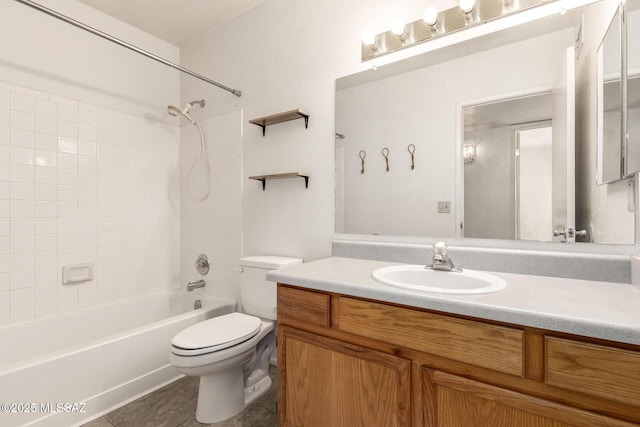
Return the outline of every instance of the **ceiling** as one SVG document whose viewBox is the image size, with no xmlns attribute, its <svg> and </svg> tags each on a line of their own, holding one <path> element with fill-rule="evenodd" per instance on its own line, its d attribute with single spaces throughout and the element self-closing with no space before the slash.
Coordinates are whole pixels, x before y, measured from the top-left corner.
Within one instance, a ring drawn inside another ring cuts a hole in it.
<svg viewBox="0 0 640 427">
<path fill-rule="evenodd" d="M 239 15 L 255 7 L 265 0 L 78 0 L 82 3 L 178 46 L 197 36 L 222 25 Z"/>
</svg>

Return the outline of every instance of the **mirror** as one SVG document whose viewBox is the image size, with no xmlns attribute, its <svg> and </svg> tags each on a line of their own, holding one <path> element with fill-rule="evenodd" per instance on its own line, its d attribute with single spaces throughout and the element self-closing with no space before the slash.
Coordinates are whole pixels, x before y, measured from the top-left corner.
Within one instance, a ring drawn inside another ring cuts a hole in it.
<svg viewBox="0 0 640 427">
<path fill-rule="evenodd" d="M 597 124 L 598 134 L 597 181 L 599 185 L 616 181 L 622 179 L 625 174 L 622 160 L 625 153 L 623 141 L 623 115 L 622 56 L 622 6 L 619 6 L 612 21 L 607 30 L 604 38 L 597 51 L 597 55 L 598 119 Z"/>
<path fill-rule="evenodd" d="M 530 179 L 531 174 L 548 173 L 549 166 L 530 163 L 528 159 L 549 156 L 535 153 L 531 143 L 551 120 L 553 131 L 566 138 L 588 120 L 581 117 L 588 114 L 584 96 L 593 104 L 597 96 L 575 91 L 578 120 L 574 126 L 565 108 L 558 117 L 552 107 L 580 85 L 595 88 L 595 55 L 607 27 L 595 36 L 596 40 L 571 55 L 579 60 L 573 72 L 579 78 L 577 83 L 559 83 L 559 77 L 569 64 L 567 50 L 576 44 L 576 35 L 604 13 L 603 1 L 527 23 L 370 70 L 336 80 L 336 232 L 351 234 L 444 237 L 470 237 L 548 241 L 588 241 L 612 243 L 634 243 L 634 213 L 628 208 L 626 187 L 612 192 L 581 197 L 595 185 L 595 155 L 585 155 L 586 150 L 595 150 L 595 118 L 590 123 L 591 140 L 583 137 L 561 149 L 562 169 L 552 166 L 550 188 L 558 187 L 566 199 L 557 202 L 559 217 L 578 219 L 581 225 L 557 222 L 553 212 L 545 212 L 544 232 L 532 230 L 525 223 L 541 216 L 535 210 L 548 203 L 548 186 L 543 192 L 544 203 L 535 196 L 535 179 Z M 487 155 L 487 135 L 501 127 L 508 151 Z M 502 177 L 474 179 L 471 171 L 488 160 L 485 170 L 502 171 Z M 503 226 L 503 231 L 490 232 L 486 226 L 472 223 L 479 218 L 492 219 Z M 619 225 L 621 232 L 612 238 L 599 223 L 612 221 Z M 606 206 L 605 213 L 580 203 L 595 201 Z M 475 148 L 475 163 L 465 163 L 463 155 L 472 151 L 468 146 Z M 473 205 L 473 199 L 485 201 L 484 211 Z M 599 239 L 591 238 L 593 228 L 598 230 Z M 523 117 L 510 117 L 513 112 L 522 113 Z M 565 176 L 563 182 L 555 182 L 559 175 Z M 499 197 L 504 207 L 497 209 Z M 382 153 L 383 147 L 389 151 L 386 157 Z M 416 147 L 412 156 L 409 145 Z M 572 163 L 567 156 L 577 156 Z M 552 189 L 552 203 L 557 197 Z"/>
<path fill-rule="evenodd" d="M 629 172 L 636 172 L 640 171 L 640 0 L 628 0 L 625 4 L 627 25 L 626 30 L 627 72 L 628 76 L 627 81 L 627 121 L 626 121 L 628 137 L 628 159 L 627 166 Z"/>
</svg>

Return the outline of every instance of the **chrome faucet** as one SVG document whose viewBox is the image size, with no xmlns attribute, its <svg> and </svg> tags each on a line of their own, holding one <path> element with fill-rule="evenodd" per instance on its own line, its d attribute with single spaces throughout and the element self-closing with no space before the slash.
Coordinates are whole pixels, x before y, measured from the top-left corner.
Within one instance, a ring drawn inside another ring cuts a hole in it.
<svg viewBox="0 0 640 427">
<path fill-rule="evenodd" d="M 197 288 L 203 288 L 205 285 L 205 281 L 201 279 L 202 280 L 200 280 L 193 282 L 189 282 L 187 285 L 187 291 L 192 291 Z"/>
<path fill-rule="evenodd" d="M 462 272 L 462 269 L 456 268 L 453 262 L 449 257 L 447 253 L 447 245 L 443 242 L 438 242 L 433 245 L 433 249 L 434 253 L 432 260 L 432 264 L 425 267 L 431 269 L 436 270 L 456 272 Z"/>
</svg>

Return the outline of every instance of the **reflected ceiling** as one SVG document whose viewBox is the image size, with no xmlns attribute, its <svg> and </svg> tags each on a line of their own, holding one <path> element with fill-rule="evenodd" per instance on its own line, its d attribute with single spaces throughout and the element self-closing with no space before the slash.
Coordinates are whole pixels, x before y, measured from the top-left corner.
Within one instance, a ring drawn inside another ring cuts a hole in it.
<svg viewBox="0 0 640 427">
<path fill-rule="evenodd" d="M 537 95 L 525 96 L 514 98 L 506 102 L 502 99 L 500 102 L 488 103 L 465 107 L 463 111 L 464 117 L 463 116 L 465 130 L 477 130 L 483 128 L 495 128 L 505 126 L 510 126 L 522 123 L 528 123 L 551 119 L 552 111 L 551 93 L 548 92 Z"/>
</svg>

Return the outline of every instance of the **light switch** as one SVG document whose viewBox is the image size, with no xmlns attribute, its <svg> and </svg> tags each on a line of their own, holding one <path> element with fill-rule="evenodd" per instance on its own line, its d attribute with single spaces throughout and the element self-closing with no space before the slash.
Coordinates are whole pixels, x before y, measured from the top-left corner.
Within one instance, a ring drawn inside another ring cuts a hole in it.
<svg viewBox="0 0 640 427">
<path fill-rule="evenodd" d="M 450 213 L 451 211 L 451 206 L 450 201 L 438 201 L 438 213 Z"/>
</svg>

